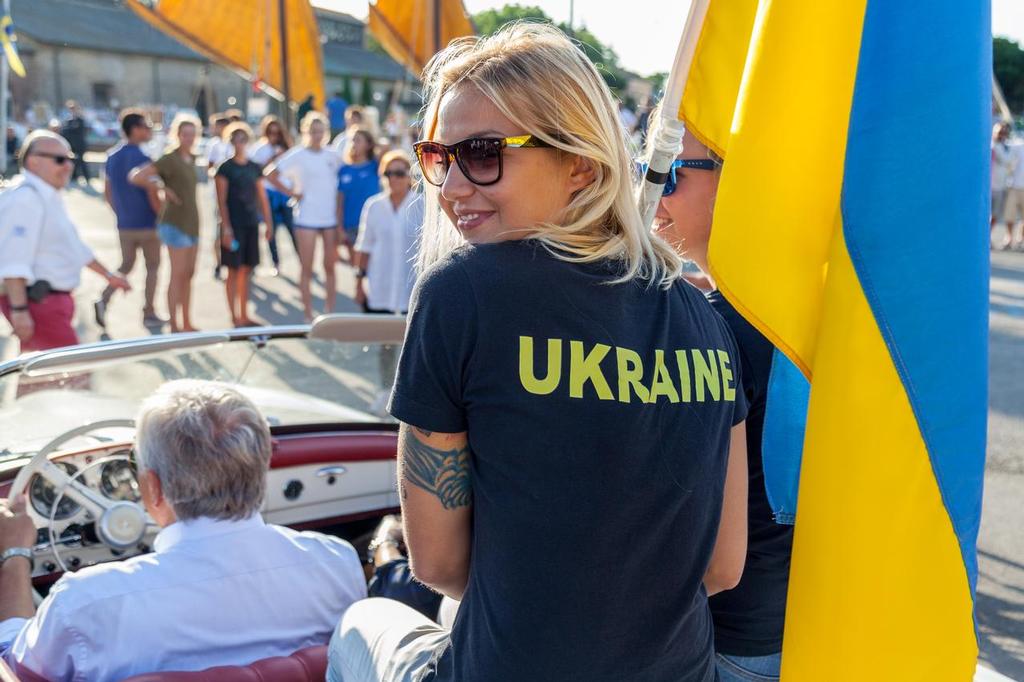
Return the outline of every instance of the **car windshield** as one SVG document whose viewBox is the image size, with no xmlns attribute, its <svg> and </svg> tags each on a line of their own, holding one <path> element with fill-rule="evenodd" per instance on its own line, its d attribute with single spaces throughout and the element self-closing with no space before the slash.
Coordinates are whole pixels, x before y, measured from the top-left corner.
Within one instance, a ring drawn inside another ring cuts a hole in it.
<svg viewBox="0 0 1024 682">
<path fill-rule="evenodd" d="M 271 426 L 314 424 L 378 424 L 394 422 L 384 410 L 399 347 L 377 343 L 349 342 L 303 338 L 255 338 L 231 340 L 212 335 L 182 349 L 156 343 L 150 346 L 126 345 L 130 353 L 85 351 L 48 362 L 44 355 L 35 363 L 30 361 L 18 371 L 0 377 L 0 460 L 32 453 L 53 438 L 77 426 L 102 420 L 135 418 L 141 402 L 165 382 L 177 379 L 219 380 L 235 385 L 261 409 Z M 92 438 L 104 438 L 102 432 Z"/>
</svg>

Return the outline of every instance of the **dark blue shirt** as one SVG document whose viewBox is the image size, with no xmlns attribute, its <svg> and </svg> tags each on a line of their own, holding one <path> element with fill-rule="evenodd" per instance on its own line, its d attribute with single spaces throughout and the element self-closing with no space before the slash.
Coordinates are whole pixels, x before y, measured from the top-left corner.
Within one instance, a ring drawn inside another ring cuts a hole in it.
<svg viewBox="0 0 1024 682">
<path fill-rule="evenodd" d="M 338 191 L 344 194 L 343 213 L 343 227 L 347 230 L 354 230 L 358 229 L 363 206 L 368 199 L 381 191 L 380 180 L 377 174 L 378 162 L 374 159 L 363 163 L 344 165 L 339 169 L 338 178 Z"/>
<path fill-rule="evenodd" d="M 717 594 L 709 599 L 715 627 L 715 644 L 717 652 L 738 656 L 765 656 L 780 652 L 782 648 L 788 581 L 794 526 L 776 523 L 766 493 L 762 455 L 762 439 L 769 378 L 774 348 L 771 343 L 738 312 L 717 290 L 708 294 L 708 299 L 730 327 L 738 345 L 742 367 L 742 385 L 749 407 L 746 428 L 748 463 L 748 545 L 746 562 L 741 580 L 736 588 Z"/>
<path fill-rule="evenodd" d="M 619 270 L 611 261 L 575 265 L 556 258 L 533 240 L 463 247 L 422 275 L 414 294 L 390 410 L 397 419 L 428 431 L 469 433 L 473 503 L 472 548 L 468 583 L 447 649 L 435 660 L 437 680 L 474 680 L 707 682 L 714 679 L 712 625 L 703 582 L 719 524 L 731 427 L 746 416 L 738 353 L 728 328 L 699 291 L 682 281 L 665 290 L 635 281 L 611 285 Z"/>
<path fill-rule="evenodd" d="M 134 168 L 148 163 L 152 160 L 144 153 L 138 145 L 122 142 L 109 151 L 105 165 L 106 181 L 110 187 L 118 229 L 151 229 L 156 227 L 156 215 L 151 207 L 145 190 L 128 182 L 128 175 Z"/>
</svg>

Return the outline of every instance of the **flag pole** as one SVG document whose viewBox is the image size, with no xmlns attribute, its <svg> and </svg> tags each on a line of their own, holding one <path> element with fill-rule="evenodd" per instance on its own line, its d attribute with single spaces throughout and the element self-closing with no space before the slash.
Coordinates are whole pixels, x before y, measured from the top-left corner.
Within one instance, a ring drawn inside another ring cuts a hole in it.
<svg viewBox="0 0 1024 682">
<path fill-rule="evenodd" d="M 680 106 L 701 31 L 711 0 L 692 0 L 682 36 L 673 65 L 666 83 L 666 91 L 661 106 L 660 120 L 657 126 L 648 166 L 640 192 L 638 206 L 644 225 L 649 227 L 653 222 L 660 196 L 667 180 L 671 165 L 682 149 L 681 141 L 685 130 L 685 124 L 679 117 Z"/>
<path fill-rule="evenodd" d="M 292 130 L 293 117 L 290 104 L 291 98 L 288 55 L 286 0 L 278 0 L 278 21 L 280 52 L 280 58 L 282 74 L 282 85 L 284 105 L 283 110 L 283 122 L 286 130 Z"/>
<path fill-rule="evenodd" d="M 6 177 L 8 169 L 8 156 L 6 148 L 7 130 L 9 124 L 8 117 L 9 83 L 10 66 L 5 50 L 2 59 L 2 65 L 0 65 L 0 132 L 3 136 L 4 145 L 4 149 L 0 155 L 0 175 Z M 3 0 L 3 16 L 10 16 L 10 0 Z"/>
</svg>

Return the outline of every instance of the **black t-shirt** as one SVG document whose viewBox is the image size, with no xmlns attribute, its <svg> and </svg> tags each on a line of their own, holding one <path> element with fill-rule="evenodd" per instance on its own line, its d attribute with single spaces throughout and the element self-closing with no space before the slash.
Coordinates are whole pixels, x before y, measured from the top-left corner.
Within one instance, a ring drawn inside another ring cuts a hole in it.
<svg viewBox="0 0 1024 682">
<path fill-rule="evenodd" d="M 414 294 L 390 410 L 399 420 L 433 432 L 468 432 L 473 493 L 472 551 L 468 584 L 448 646 L 437 661 L 437 680 L 705 681 L 714 679 L 712 626 L 702 581 L 712 551 L 720 516 L 730 431 L 746 414 L 737 349 L 726 325 L 697 290 L 681 281 L 666 291 L 637 282 L 609 285 L 617 273 L 610 262 L 581 265 L 560 261 L 533 240 L 462 247 L 422 276 Z"/>
<path fill-rule="evenodd" d="M 259 165 L 249 160 L 244 164 L 240 164 L 231 159 L 227 159 L 218 166 L 216 175 L 224 178 L 228 181 L 227 196 L 227 204 L 230 222 L 233 229 L 251 228 L 259 225 L 260 219 L 258 192 L 258 182 L 262 176 L 262 171 Z"/>
<path fill-rule="evenodd" d="M 734 309 L 717 290 L 706 297 L 730 327 L 738 345 L 742 368 L 742 384 L 749 406 L 746 424 L 749 482 L 748 497 L 748 550 L 743 574 L 739 585 L 734 589 L 714 595 L 709 601 L 715 627 L 715 647 L 718 652 L 738 656 L 763 656 L 781 652 L 793 534 L 793 526 L 775 523 L 766 492 L 761 452 L 768 382 L 774 349 L 771 343 Z"/>
</svg>

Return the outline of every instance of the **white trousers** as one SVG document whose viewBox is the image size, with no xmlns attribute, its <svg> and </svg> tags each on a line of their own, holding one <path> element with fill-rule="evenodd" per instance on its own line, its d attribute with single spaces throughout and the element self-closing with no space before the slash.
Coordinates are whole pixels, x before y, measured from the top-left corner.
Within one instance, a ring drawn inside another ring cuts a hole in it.
<svg viewBox="0 0 1024 682">
<path fill-rule="evenodd" d="M 331 638 L 328 657 L 327 682 L 417 682 L 427 673 L 430 662 L 438 656 L 448 644 L 449 631 L 418 612 L 394 600 L 379 598 L 373 598 L 355 602 L 346 612 Z"/>
</svg>

